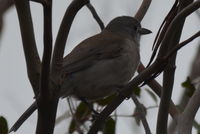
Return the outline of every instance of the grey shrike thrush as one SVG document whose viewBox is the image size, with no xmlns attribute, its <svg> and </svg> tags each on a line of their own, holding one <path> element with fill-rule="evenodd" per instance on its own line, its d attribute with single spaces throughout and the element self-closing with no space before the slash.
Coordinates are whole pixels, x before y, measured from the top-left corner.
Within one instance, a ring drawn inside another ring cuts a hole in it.
<svg viewBox="0 0 200 134">
<path fill-rule="evenodd" d="M 63 61 L 62 80 L 61 88 L 58 96 L 63 98 L 69 96 L 74 96 L 78 98 L 83 98 L 87 100 L 93 100 L 105 97 L 119 90 L 130 81 L 134 74 L 140 62 L 140 56 L 139 51 L 140 43 L 140 36 L 144 34 L 148 34 L 152 32 L 151 31 L 141 27 L 140 23 L 132 17 L 126 16 L 122 16 L 114 19 L 109 23 L 103 31 L 98 34 L 91 37 L 83 41 L 73 49 L 71 53 L 66 56 Z M 28 117 L 27 116 L 14 125 L 14 126 L 11 130 L 16 131 L 20 126 Z M 29 116 L 32 114 L 30 111 Z"/>
<path fill-rule="evenodd" d="M 73 49 L 71 53 L 67 55 L 64 59 L 63 68 L 63 82 L 61 88 L 60 97 L 66 97 L 71 95 L 75 96 L 79 98 L 92 99 L 96 99 L 104 97 L 109 95 L 118 90 L 122 87 L 128 83 L 133 76 L 140 62 L 139 48 L 140 46 L 140 35 L 151 33 L 151 31 L 143 28 L 142 29 L 140 24 L 137 20 L 132 17 L 125 16 L 121 16 L 114 19 L 110 22 L 102 32 L 87 39 L 83 41 Z"/>
</svg>

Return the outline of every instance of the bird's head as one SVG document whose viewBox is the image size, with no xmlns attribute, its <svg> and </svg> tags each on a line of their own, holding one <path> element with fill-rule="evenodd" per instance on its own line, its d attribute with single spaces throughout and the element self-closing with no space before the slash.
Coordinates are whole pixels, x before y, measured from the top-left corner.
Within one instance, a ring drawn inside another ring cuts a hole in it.
<svg viewBox="0 0 200 134">
<path fill-rule="evenodd" d="M 121 17 L 117 17 L 112 20 L 111 21 L 106 27 L 105 30 L 106 30 L 119 33 L 126 34 L 130 35 L 134 40 L 138 41 L 140 40 L 140 36 L 143 35 L 151 33 L 151 31 L 147 29 L 141 27 L 141 25 L 135 18 L 128 16 L 119 16 Z"/>
</svg>

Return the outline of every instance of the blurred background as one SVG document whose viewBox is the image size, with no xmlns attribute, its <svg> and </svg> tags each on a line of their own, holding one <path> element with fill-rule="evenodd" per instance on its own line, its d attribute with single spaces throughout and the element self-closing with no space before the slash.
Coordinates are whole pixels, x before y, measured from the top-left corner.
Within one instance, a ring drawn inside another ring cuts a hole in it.
<svg viewBox="0 0 200 134">
<path fill-rule="evenodd" d="M 18 20 L 15 8 L 13 5 L 3 16 L 3 27 L 0 39 L 0 115 L 4 116 L 8 120 L 9 128 L 13 124 L 24 111 L 32 104 L 34 95 L 28 80 L 26 69 L 24 56 Z M 151 30 L 154 33 L 142 37 L 140 50 L 141 56 L 141 61 L 146 65 L 148 62 L 152 53 L 152 45 L 157 32 L 163 20 L 169 11 L 173 4 L 174 0 L 163 1 L 159 0 L 152 0 L 151 6 L 142 22 L 142 26 Z M 80 42 L 86 38 L 100 32 L 100 28 L 92 16 L 89 10 L 85 7 L 78 12 L 73 23 L 66 46 L 65 54 L 67 54 Z M 126 15 L 130 16 L 134 16 L 142 1 L 138 0 L 91 0 L 92 5 L 94 6 L 101 19 L 103 20 L 105 25 L 112 19 L 118 16 Z M 178 103 L 183 91 L 181 83 L 185 81 L 190 72 L 190 68 L 198 46 L 198 39 L 196 39 L 178 52 L 174 89 L 172 98 L 176 105 Z M 34 26 L 35 35 L 38 49 L 41 57 L 43 49 L 43 19 L 42 6 L 36 3 L 31 2 L 31 8 Z M 147 108 L 147 120 L 153 133 L 155 133 L 159 99 L 156 103 L 145 90 L 142 90 L 141 96 L 139 99 Z M 128 134 L 144 134 L 145 132 L 142 126 L 137 126 L 135 121 L 133 118 L 119 117 L 117 121 L 117 134 L 123 133 Z M 58 1 L 54 1 L 53 6 L 53 35 L 55 39 L 59 26 L 66 9 L 71 1 L 69 0 L 60 0 Z M 184 40 L 188 38 L 200 29 L 200 24 L 199 26 L 200 18 L 195 12 L 187 18 L 181 39 Z M 35 130 L 37 118 L 36 111 L 22 126 L 15 134 L 32 134 Z M 132 115 L 135 107 L 132 100 L 126 100 L 118 107 L 117 111 L 119 115 Z M 57 125 L 55 129 L 55 134 L 64 134 L 68 128 L 70 117 Z M 58 116 L 69 110 L 66 100 L 61 100 L 59 103 L 58 112 Z M 161 83 L 162 74 L 156 79 Z M 196 119 L 200 118 L 200 112 L 198 112 Z M 149 88 L 147 86 L 141 89 Z M 194 134 L 197 132 L 193 131 Z"/>
</svg>

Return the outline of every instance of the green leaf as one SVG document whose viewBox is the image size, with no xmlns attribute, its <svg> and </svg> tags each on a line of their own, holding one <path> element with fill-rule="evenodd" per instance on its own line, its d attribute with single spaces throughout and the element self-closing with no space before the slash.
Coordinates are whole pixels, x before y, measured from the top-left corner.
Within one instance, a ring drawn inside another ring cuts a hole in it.
<svg viewBox="0 0 200 134">
<path fill-rule="evenodd" d="M 111 95 L 103 99 L 101 99 L 94 102 L 97 103 L 99 105 L 104 106 L 111 102 L 116 96 L 115 94 L 113 95 Z"/>
<path fill-rule="evenodd" d="M 140 97 L 141 92 L 141 88 L 137 87 L 136 88 L 135 87 L 133 91 L 135 95 Z"/>
<path fill-rule="evenodd" d="M 182 86 L 187 89 L 186 90 L 185 94 L 189 97 L 191 97 L 196 89 L 195 88 L 195 87 L 191 82 L 190 78 L 188 76 L 187 79 L 184 83 L 183 81 Z"/>
<path fill-rule="evenodd" d="M 116 122 L 115 120 L 114 120 L 110 117 L 106 122 L 103 132 L 103 134 L 115 134 Z"/>
<path fill-rule="evenodd" d="M 193 122 L 193 126 L 197 131 L 198 134 L 200 134 L 200 124 L 198 124 L 198 122 L 194 120 Z"/>
<path fill-rule="evenodd" d="M 76 124 L 76 121 L 73 119 L 72 119 L 68 130 L 70 134 L 71 132 L 72 134 L 75 130 L 76 132 L 77 125 L 84 124 L 84 122 L 88 120 L 89 116 L 91 115 L 91 111 L 85 103 L 81 102 L 78 106 L 74 115 L 75 115 L 77 120 L 79 123 L 80 124 Z"/>
<path fill-rule="evenodd" d="M 70 123 L 69 130 L 68 128 L 69 133 L 74 133 L 72 132 L 76 131 L 76 124 L 74 119 L 72 119 Z"/>
<path fill-rule="evenodd" d="M 81 102 L 77 108 L 75 114 L 77 118 L 81 120 L 87 116 L 91 114 L 91 110 L 89 108 L 85 103 Z"/>
<path fill-rule="evenodd" d="M 2 116 L 0 116 L 0 134 L 8 134 L 8 125 L 6 119 Z"/>
<path fill-rule="evenodd" d="M 157 97 L 151 90 L 147 89 L 145 89 L 152 99 L 157 103 L 158 101 Z"/>
</svg>

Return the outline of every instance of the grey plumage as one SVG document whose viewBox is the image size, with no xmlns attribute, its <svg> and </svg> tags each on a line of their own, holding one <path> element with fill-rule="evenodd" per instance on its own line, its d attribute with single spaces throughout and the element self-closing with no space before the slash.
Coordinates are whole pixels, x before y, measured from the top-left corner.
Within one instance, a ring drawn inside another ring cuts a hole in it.
<svg viewBox="0 0 200 134">
<path fill-rule="evenodd" d="M 107 96 L 127 84 L 134 74 L 140 61 L 139 48 L 139 42 L 141 34 L 145 34 L 151 32 L 146 29 L 141 28 L 140 23 L 132 17 L 122 16 L 123 17 L 118 17 L 112 20 L 102 32 L 83 41 L 77 46 L 73 49 L 71 53 L 64 58 L 63 69 L 63 83 L 61 89 L 60 96 L 65 97 L 71 95 L 78 97 L 82 97 L 88 99 L 96 99 Z"/>
</svg>

